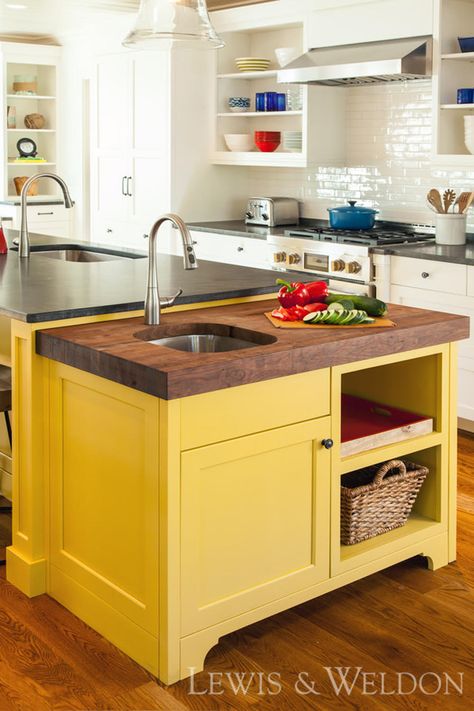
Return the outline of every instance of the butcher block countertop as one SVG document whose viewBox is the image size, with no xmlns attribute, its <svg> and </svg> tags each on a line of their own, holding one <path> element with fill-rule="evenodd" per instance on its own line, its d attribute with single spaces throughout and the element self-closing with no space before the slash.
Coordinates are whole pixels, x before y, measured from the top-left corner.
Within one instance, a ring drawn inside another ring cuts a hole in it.
<svg viewBox="0 0 474 711">
<path fill-rule="evenodd" d="M 465 339 L 469 337 L 469 318 L 460 316 L 393 305 L 389 305 L 389 317 L 398 324 L 396 328 L 365 329 L 304 329 L 292 330 L 276 329 L 263 314 L 278 305 L 272 300 L 162 314 L 161 326 L 145 326 L 142 317 L 44 330 L 37 333 L 37 354 L 164 399 L 169 400 L 315 370 Z M 233 335 L 246 338 L 243 330 L 257 332 L 258 347 L 221 353 L 189 353 L 151 344 L 145 341 L 193 331 L 193 326 L 202 328 L 205 323 L 235 329 Z"/>
</svg>

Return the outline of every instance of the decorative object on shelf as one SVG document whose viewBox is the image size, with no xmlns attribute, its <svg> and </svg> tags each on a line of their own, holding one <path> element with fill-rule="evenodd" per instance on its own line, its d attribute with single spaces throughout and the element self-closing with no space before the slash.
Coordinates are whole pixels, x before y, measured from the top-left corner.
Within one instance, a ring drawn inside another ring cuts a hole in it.
<svg viewBox="0 0 474 711">
<path fill-rule="evenodd" d="M 296 48 L 292 47 L 276 48 L 275 53 L 278 63 L 281 68 L 285 66 L 298 57 L 302 53 Z"/>
<path fill-rule="evenodd" d="M 255 131 L 255 144 L 261 152 L 274 152 L 279 146 L 281 142 L 281 133 L 273 131 Z"/>
<path fill-rule="evenodd" d="M 265 110 L 265 93 L 263 92 L 258 92 L 260 93 L 256 93 L 256 111 L 259 112 L 264 112 Z"/>
<path fill-rule="evenodd" d="M 457 90 L 457 104 L 469 104 L 473 103 L 474 99 L 474 88 L 461 88 Z"/>
<path fill-rule="evenodd" d="M 375 216 L 379 213 L 375 209 L 362 206 L 356 206 L 357 200 L 349 200 L 347 205 L 334 208 L 328 208 L 330 225 L 333 229 L 356 230 L 369 230 L 373 228 L 375 223 Z"/>
<path fill-rule="evenodd" d="M 302 131 L 287 131 L 283 133 L 283 148 L 291 152 L 300 152 L 302 149 Z"/>
<path fill-rule="evenodd" d="M 7 106 L 7 128 L 10 129 L 15 129 L 17 124 L 16 117 L 16 107 L 14 106 Z"/>
<path fill-rule="evenodd" d="M 250 98 L 246 97 L 229 97 L 228 102 L 228 107 L 231 112 L 239 113 L 248 111 L 250 108 L 251 102 Z"/>
<path fill-rule="evenodd" d="M 459 47 L 460 45 L 461 52 L 474 52 L 474 37 L 458 37 Z"/>
<path fill-rule="evenodd" d="M 16 145 L 20 158 L 30 158 L 28 159 L 36 158 L 37 154 L 37 146 L 34 140 L 30 138 L 20 138 Z"/>
<path fill-rule="evenodd" d="M 256 72 L 269 70 L 268 69 L 270 65 L 270 60 L 262 58 L 243 57 L 241 58 L 236 58 L 235 62 L 237 69 L 241 72 Z"/>
<path fill-rule="evenodd" d="M 248 152 L 254 150 L 254 143 L 250 134 L 225 134 L 224 137 L 225 142 L 229 150 L 235 152 Z"/>
<path fill-rule="evenodd" d="M 19 177 L 15 177 L 13 180 L 15 186 L 16 194 L 20 196 L 24 185 L 27 181 L 29 179 L 28 176 L 23 176 Z M 30 196 L 37 196 L 39 188 L 37 181 L 30 186 L 27 195 Z"/>
<path fill-rule="evenodd" d="M 277 111 L 281 111 L 282 112 L 286 111 L 286 94 L 284 93 L 277 93 Z"/>
<path fill-rule="evenodd" d="M 303 106 L 303 88 L 300 84 L 289 87 L 286 93 L 287 98 L 286 105 L 286 109 L 289 111 L 298 111 L 302 110 Z"/>
<path fill-rule="evenodd" d="M 341 544 L 352 545 L 403 526 L 407 523 L 410 514 L 419 492 L 429 472 L 429 468 L 407 461 L 393 460 L 380 465 L 370 467 L 346 474 L 341 477 Z"/>
<path fill-rule="evenodd" d="M 133 48 L 140 47 L 166 47 L 166 40 L 170 43 L 172 47 L 207 48 L 219 48 L 226 45 L 215 31 L 210 19 L 207 8 L 206 0 L 141 0 L 135 26 L 123 42 L 124 46 Z"/>
<path fill-rule="evenodd" d="M 277 108 L 278 96 L 277 92 L 265 92 L 265 111 L 274 112 L 278 110 Z"/>
<path fill-rule="evenodd" d="M 46 122 L 45 118 L 42 114 L 38 113 L 33 113 L 25 116 L 24 121 L 25 127 L 29 129 L 40 130 L 44 128 Z"/>
<path fill-rule="evenodd" d="M 464 125 L 465 145 L 470 154 L 474 154 L 474 116 L 470 115 L 466 115 L 464 118 Z"/>
<path fill-rule="evenodd" d="M 13 88 L 13 93 L 23 95 L 37 95 L 37 77 L 32 75 L 15 75 L 13 81 L 12 90 Z"/>
</svg>

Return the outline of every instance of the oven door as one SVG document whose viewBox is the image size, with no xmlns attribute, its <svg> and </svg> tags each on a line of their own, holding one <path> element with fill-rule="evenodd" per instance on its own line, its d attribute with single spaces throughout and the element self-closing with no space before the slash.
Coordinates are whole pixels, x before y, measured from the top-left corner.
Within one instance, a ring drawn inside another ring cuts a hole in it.
<svg viewBox="0 0 474 711">
<path fill-rule="evenodd" d="M 329 279 L 323 279 L 328 282 L 329 290 L 334 293 L 349 294 L 363 296 L 375 297 L 375 286 L 372 284 L 363 284 L 359 282 L 353 282 L 348 280 L 331 278 Z"/>
</svg>

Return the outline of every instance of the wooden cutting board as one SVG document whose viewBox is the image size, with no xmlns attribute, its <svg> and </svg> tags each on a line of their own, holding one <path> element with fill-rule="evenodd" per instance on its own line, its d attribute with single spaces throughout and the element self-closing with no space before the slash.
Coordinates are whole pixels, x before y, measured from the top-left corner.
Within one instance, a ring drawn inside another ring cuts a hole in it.
<svg viewBox="0 0 474 711">
<path fill-rule="evenodd" d="M 378 317 L 374 323 L 353 325 L 344 326 L 327 324 L 311 324 L 300 321 L 285 321 L 272 317 L 271 312 L 266 312 L 265 315 L 270 322 L 277 328 L 290 329 L 322 329 L 334 329 L 338 330 L 345 329 L 376 328 L 389 327 L 395 327 L 396 323 L 387 318 Z"/>
</svg>

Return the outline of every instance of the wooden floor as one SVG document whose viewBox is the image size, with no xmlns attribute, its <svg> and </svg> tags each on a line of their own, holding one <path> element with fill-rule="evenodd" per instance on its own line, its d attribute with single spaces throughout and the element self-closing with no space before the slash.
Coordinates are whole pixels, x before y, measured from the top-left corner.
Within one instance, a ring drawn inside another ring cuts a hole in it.
<svg viewBox="0 0 474 711">
<path fill-rule="evenodd" d="M 362 709 L 467 710 L 473 707 L 474 619 L 474 438 L 460 437 L 459 561 L 434 573 L 426 570 L 423 559 L 414 559 L 225 637 L 208 655 L 205 672 L 195 677 L 194 692 L 209 691 L 212 672 L 216 694 L 192 694 L 189 680 L 166 689 L 115 648 L 46 595 L 30 600 L 0 578 L 0 711 L 66 711 L 78 709 L 93 711 L 147 711 L 183 709 L 268 711 Z M 352 693 L 336 693 L 325 667 L 329 667 L 337 682 L 337 667 L 350 667 L 347 683 L 353 680 L 359 666 L 366 675 L 367 688 L 364 695 L 360 672 Z M 446 673 L 459 685 L 459 672 L 464 673 L 464 693 L 462 697 L 453 686 L 431 695 Z M 407 674 L 401 677 L 403 692 L 420 680 L 424 690 L 410 695 L 391 694 L 402 672 L 414 674 L 415 682 Z M 248 692 L 233 693 L 232 684 L 237 685 L 237 673 L 242 673 L 244 682 L 250 684 Z M 298 693 L 295 686 L 301 673 L 300 692 L 313 688 L 319 695 Z M 386 672 L 384 696 L 380 674 Z"/>
</svg>

